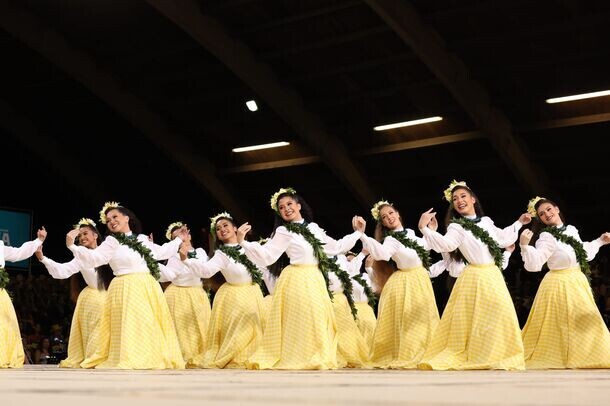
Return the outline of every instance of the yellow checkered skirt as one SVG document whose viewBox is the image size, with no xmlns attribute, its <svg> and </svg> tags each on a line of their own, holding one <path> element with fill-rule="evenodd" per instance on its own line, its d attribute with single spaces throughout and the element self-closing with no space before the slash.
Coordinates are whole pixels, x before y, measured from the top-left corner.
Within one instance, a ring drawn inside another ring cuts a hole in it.
<svg viewBox="0 0 610 406">
<path fill-rule="evenodd" d="M 261 288 L 256 284 L 250 284 L 236 285 L 226 282 L 218 290 L 214 298 L 211 317 L 208 329 L 207 340 L 208 349 L 204 353 L 199 355 L 192 361 L 200 368 L 245 368 L 248 359 L 258 347 L 262 336 L 262 328 L 261 321 L 263 309 Z"/>
<path fill-rule="evenodd" d="M 578 267 L 559 270 L 552 270 L 546 274 L 540 285 L 526 324 L 522 332 L 525 354 L 526 369 L 574 368 L 610 368 L 610 334 L 596 306 L 587 278 Z"/>
<path fill-rule="evenodd" d="M 101 316 L 107 293 L 106 290 L 100 290 L 86 286 L 80 293 L 77 300 L 73 315 L 68 346 L 68 354 L 67 358 L 61 361 L 59 366 L 62 368 L 80 368 L 81 362 L 88 357 L 92 356 L 99 346 L 96 340 L 99 339 L 99 334 L 95 334 L 95 330 L 99 328 Z"/>
<path fill-rule="evenodd" d="M 283 269 L 278 279 L 265 329 L 260 347 L 250 359 L 248 363 L 248 369 L 337 369 L 337 349 L 336 324 L 334 312 L 324 279 L 317 265 L 290 265 Z"/>
<path fill-rule="evenodd" d="M 375 315 L 373 308 L 366 302 L 356 302 L 355 305 L 358 312 L 357 317 L 356 323 L 365 341 L 367 348 L 367 354 L 372 347 L 374 333 L 377 321 Z"/>
<path fill-rule="evenodd" d="M 197 355 L 204 353 L 207 348 L 206 343 L 206 338 L 211 312 L 211 306 L 207 294 L 201 286 L 192 286 L 184 287 L 171 284 L 165 289 L 164 293 L 176 331 L 182 354 L 188 368 L 196 367 L 193 360 Z"/>
<path fill-rule="evenodd" d="M 439 322 L 439 317 L 431 282 L 427 270 L 421 266 L 396 271 L 390 276 L 381 293 L 378 311 L 377 327 L 374 334 L 371 352 L 371 361 L 373 366 L 377 368 L 416 369 L 431 341 L 435 330 Z"/>
<path fill-rule="evenodd" d="M 368 367 L 368 347 L 351 313 L 350 306 L 344 293 L 334 293 L 332 303 L 337 325 L 337 361 L 339 367 L 358 368 L 364 368 Z"/>
<path fill-rule="evenodd" d="M 471 264 L 466 266 L 461 276 L 457 279 L 437 329 L 422 361 L 418 366 L 421 369 L 450 370 L 494 369 L 513 370 L 521 370 L 525 368 L 523 346 L 515 309 L 501 272 L 495 265 L 475 265 Z"/>
<path fill-rule="evenodd" d="M 164 296 L 159 283 L 147 272 L 145 273 L 133 273 L 115 277 L 109 287 L 100 322 L 100 327 L 96 332 L 99 336 L 99 345 L 94 354 L 81 362 L 81 368 L 124 369 L 183 369 L 185 364 L 182 356 L 173 322 Z"/>
<path fill-rule="evenodd" d="M 0 288 L 0 368 L 21 368 L 24 363 L 24 353 L 19 326 L 13 304 L 6 290 Z"/>
<path fill-rule="evenodd" d="M 263 298 L 263 312 L 262 319 L 263 331 L 266 325 L 266 321 L 268 317 L 273 299 L 273 295 L 269 294 Z"/>
</svg>

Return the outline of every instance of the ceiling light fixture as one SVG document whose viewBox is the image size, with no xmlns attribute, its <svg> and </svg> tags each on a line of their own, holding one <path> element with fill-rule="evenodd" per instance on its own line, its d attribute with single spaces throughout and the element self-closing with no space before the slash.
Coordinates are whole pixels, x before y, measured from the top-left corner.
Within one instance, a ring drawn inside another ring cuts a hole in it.
<svg viewBox="0 0 610 406">
<path fill-rule="evenodd" d="M 255 100 L 250 100 L 246 102 L 246 105 L 249 110 L 253 112 L 258 110 L 258 108 L 257 104 Z"/>
<path fill-rule="evenodd" d="M 434 122 L 443 120 L 441 116 L 430 117 L 421 119 L 413 120 L 385 125 L 377 126 L 373 128 L 376 131 L 380 131 L 397 128 L 411 126 L 428 123 Z"/>
<path fill-rule="evenodd" d="M 285 146 L 289 145 L 291 143 L 282 141 L 283 142 L 277 142 L 265 144 L 256 145 L 252 146 L 242 147 L 232 149 L 232 151 L 237 153 L 257 150 L 273 148 Z"/>
<path fill-rule="evenodd" d="M 574 95 L 554 98 L 546 99 L 546 103 L 552 104 L 557 103 L 572 101 L 584 99 L 591 98 L 606 96 L 610 95 L 610 90 L 601 91 L 581 94 Z"/>
</svg>

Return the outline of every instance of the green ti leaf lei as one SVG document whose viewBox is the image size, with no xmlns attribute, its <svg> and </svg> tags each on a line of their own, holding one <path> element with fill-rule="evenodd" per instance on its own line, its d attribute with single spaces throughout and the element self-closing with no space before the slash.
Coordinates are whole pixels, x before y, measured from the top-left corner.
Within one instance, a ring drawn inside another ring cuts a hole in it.
<svg viewBox="0 0 610 406">
<path fill-rule="evenodd" d="M 362 286 L 366 295 L 367 295 L 368 300 L 368 304 L 374 309 L 377 301 L 377 299 L 374 293 L 371 288 L 362 277 L 361 275 L 356 275 L 351 278 L 354 280 Z"/>
<path fill-rule="evenodd" d="M 552 235 L 556 239 L 561 242 L 571 246 L 574 250 L 576 258 L 579 264 L 581 270 L 587 277 L 590 282 L 591 278 L 591 273 L 589 265 L 587 259 L 587 254 L 582 243 L 575 238 L 571 236 L 564 234 L 560 228 L 554 227 L 547 227 L 543 229 L 542 228 L 541 233 L 546 232 Z"/>
<path fill-rule="evenodd" d="M 0 267 L 0 289 L 5 289 L 9 282 L 9 275 L 7 271 L 6 271 L 4 267 Z"/>
<path fill-rule="evenodd" d="M 187 258 L 190 259 L 195 259 L 197 258 L 197 254 L 196 251 L 189 251 L 187 254 Z"/>
<path fill-rule="evenodd" d="M 263 280 L 262 274 L 253 262 L 243 253 L 242 253 L 238 247 L 224 245 L 220 245 L 218 249 L 224 253 L 230 258 L 231 258 L 237 263 L 242 265 L 246 268 L 255 284 L 258 284 L 264 296 L 268 294 L 266 287 Z"/>
<path fill-rule="evenodd" d="M 335 261 L 327 256 L 323 249 L 323 243 L 313 235 L 313 233 L 307 228 L 306 224 L 292 223 L 285 223 L 284 225 L 288 231 L 301 235 L 312 246 L 315 257 L 318 260 L 319 268 L 325 280 L 329 297 L 333 300 L 333 294 L 330 290 L 328 272 L 332 272 L 336 274 L 343 286 L 344 292 L 354 318 L 357 319 L 357 310 L 354 303 L 352 295 L 353 288 L 351 278 L 347 272 L 341 269 Z"/>
<path fill-rule="evenodd" d="M 112 233 L 112 236 L 117 239 L 119 243 L 127 246 L 142 256 L 145 261 L 148 268 L 151 274 L 156 280 L 160 280 L 160 273 L 159 266 L 156 260 L 153 258 L 151 250 L 143 245 L 139 240 L 138 242 L 136 235 L 134 234 L 128 237 L 123 233 Z"/>
<path fill-rule="evenodd" d="M 465 218 L 453 218 L 450 222 L 461 225 L 464 229 L 469 231 L 477 238 L 487 246 L 491 255 L 493 256 L 494 260 L 494 264 L 502 271 L 503 259 L 503 253 L 501 248 L 495 240 L 490 236 L 488 232 L 481 227 L 477 226 L 475 222 L 469 219 Z M 464 259 L 465 263 L 467 261 Z"/>
<path fill-rule="evenodd" d="M 411 249 L 415 250 L 418 256 L 421 261 L 424 268 L 429 271 L 431 264 L 430 256 L 428 251 L 415 240 L 408 238 L 404 232 L 400 232 L 388 231 L 385 236 L 390 236 L 394 238 L 398 241 L 404 246 Z"/>
</svg>

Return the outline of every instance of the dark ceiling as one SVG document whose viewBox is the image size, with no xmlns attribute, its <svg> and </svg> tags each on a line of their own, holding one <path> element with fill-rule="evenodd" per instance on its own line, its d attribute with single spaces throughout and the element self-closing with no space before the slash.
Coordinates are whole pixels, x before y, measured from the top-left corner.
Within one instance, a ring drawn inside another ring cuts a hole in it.
<svg viewBox="0 0 610 406">
<path fill-rule="evenodd" d="M 159 241 L 167 224 L 180 218 L 197 229 L 207 226 L 207 219 L 224 208 L 252 223 L 260 236 L 269 233 L 273 221 L 267 198 L 281 186 L 292 186 L 302 193 L 313 208 L 318 222 L 336 237 L 349 231 L 352 214 L 368 215 L 370 204 L 383 196 L 397 203 L 409 227 L 415 227 L 419 213 L 432 206 L 445 213 L 442 191 L 452 178 L 466 180 L 478 193 L 487 212 L 502 226 L 512 222 L 535 193 L 559 199 L 571 223 L 582 226 L 585 239 L 599 235 L 610 223 L 606 136 L 610 127 L 610 97 L 547 105 L 546 98 L 610 89 L 610 2 L 602 1 L 345 0 L 214 0 L 208 1 L 0 0 L 0 48 L 3 54 L 0 81 L 0 130 L 4 170 L 1 205 L 34 210 L 36 225 L 45 224 L 50 232 L 50 246 L 60 250 L 66 228 L 82 216 L 95 217 L 105 200 L 118 200 L 134 210 Z M 375 125 L 439 115 L 444 121 L 382 132 L 372 131 Z M 231 148 L 275 141 L 289 141 L 291 146 L 236 155 Z M 261 109 L 250 113 L 244 102 L 255 98 Z"/>
</svg>

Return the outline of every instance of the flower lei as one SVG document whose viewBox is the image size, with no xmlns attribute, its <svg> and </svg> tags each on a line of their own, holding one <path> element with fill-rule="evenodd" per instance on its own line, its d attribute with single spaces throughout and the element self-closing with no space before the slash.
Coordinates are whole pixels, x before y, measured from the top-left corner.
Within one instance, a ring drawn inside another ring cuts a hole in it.
<svg viewBox="0 0 610 406">
<path fill-rule="evenodd" d="M 7 271 L 6 271 L 4 267 L 0 267 L 0 289 L 5 289 L 9 282 L 9 275 Z"/>
<path fill-rule="evenodd" d="M 87 218 L 81 218 L 78 222 L 78 223 L 73 226 L 74 229 L 78 229 L 82 226 L 89 226 L 96 227 L 96 223 L 91 219 Z"/>
<path fill-rule="evenodd" d="M 537 196 L 533 198 L 528 202 L 527 211 L 532 217 L 537 217 L 537 213 L 535 207 L 538 202 L 539 201 L 545 199 L 545 198 L 538 196 Z"/>
<path fill-rule="evenodd" d="M 574 250 L 576 258 L 579 264 L 581 270 L 587 277 L 590 280 L 591 271 L 587 259 L 587 255 L 582 243 L 575 238 L 571 236 L 564 234 L 560 228 L 554 227 L 547 227 L 543 229 L 542 228 L 541 232 L 547 232 L 553 236 L 556 239 L 561 242 L 571 246 Z"/>
<path fill-rule="evenodd" d="M 352 288 L 351 278 L 348 273 L 340 268 L 336 262 L 327 256 L 323 249 L 323 243 L 315 237 L 305 224 L 293 223 L 285 223 L 284 225 L 288 231 L 301 235 L 312 246 L 314 254 L 319 264 L 319 268 L 325 280 L 328 293 L 332 301 L 333 298 L 333 294 L 330 290 L 328 272 L 330 271 L 335 273 L 343 286 L 345 294 L 353 316 L 355 320 L 357 316 L 357 310 L 354 303 L 352 295 L 353 287 Z"/>
<path fill-rule="evenodd" d="M 457 182 L 454 178 L 450 184 L 447 189 L 444 190 L 443 195 L 443 196 L 447 202 L 452 203 L 452 192 L 454 188 L 458 186 L 462 186 L 468 188 L 469 188 L 466 183 L 467 182 L 461 181 Z"/>
<path fill-rule="evenodd" d="M 356 275 L 351 278 L 354 280 L 362 286 L 366 295 L 368 299 L 368 304 L 374 309 L 377 299 L 374 293 L 371 288 L 362 277 L 361 275 Z"/>
<path fill-rule="evenodd" d="M 246 268 L 250 275 L 254 283 L 258 284 L 264 296 L 268 294 L 266 286 L 263 281 L 262 274 L 258 269 L 254 263 L 243 253 L 237 247 L 229 246 L 222 244 L 218 249 L 231 258 L 237 263 L 242 265 Z"/>
<path fill-rule="evenodd" d="M 380 221 L 380 217 L 379 208 L 382 206 L 387 205 L 392 206 L 392 204 L 391 203 L 383 199 L 375 203 L 371 209 L 371 214 L 374 220 L 378 222 Z"/>
<path fill-rule="evenodd" d="M 111 235 L 116 238 L 119 243 L 127 246 L 131 249 L 135 251 L 143 257 L 149 270 L 151 275 L 158 281 L 160 277 L 160 273 L 159 266 L 155 259 L 153 258 L 151 250 L 143 245 L 137 238 L 127 236 L 123 233 L 112 233 Z"/>
<path fill-rule="evenodd" d="M 276 192 L 274 193 L 270 199 L 270 205 L 273 210 L 277 213 L 279 214 L 279 212 L 277 206 L 279 196 L 283 194 L 295 195 L 297 193 L 295 189 L 294 189 L 290 187 L 286 188 L 281 188 Z"/>
<path fill-rule="evenodd" d="M 180 221 L 179 221 L 171 223 L 168 227 L 167 227 L 165 235 L 166 239 L 170 241 L 172 240 L 172 231 L 174 228 L 178 228 L 184 226 L 185 224 Z"/>
<path fill-rule="evenodd" d="M 489 234 L 486 230 L 476 225 L 474 221 L 463 217 L 461 218 L 452 218 L 451 223 L 459 224 L 461 226 L 466 230 L 470 231 L 471 233 L 488 247 L 490 253 L 494 259 L 494 264 L 502 271 L 503 259 L 503 255 L 501 247 L 498 244 Z M 467 261 L 464 259 L 465 263 Z"/>
<path fill-rule="evenodd" d="M 103 207 L 99 212 L 100 216 L 99 221 L 100 219 L 100 223 L 105 224 L 107 223 L 106 216 L 106 211 L 111 208 L 115 209 L 119 207 L 121 207 L 119 202 L 111 201 L 109 202 L 105 202 L 104 206 Z"/>
<path fill-rule="evenodd" d="M 407 237 L 404 232 L 387 231 L 386 236 L 390 236 L 394 238 L 398 241 L 404 246 L 411 249 L 415 250 L 418 256 L 421 261 L 424 268 L 429 271 L 431 262 L 429 252 L 416 241 Z"/>
</svg>

